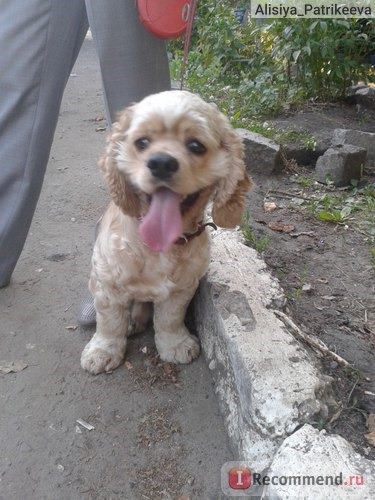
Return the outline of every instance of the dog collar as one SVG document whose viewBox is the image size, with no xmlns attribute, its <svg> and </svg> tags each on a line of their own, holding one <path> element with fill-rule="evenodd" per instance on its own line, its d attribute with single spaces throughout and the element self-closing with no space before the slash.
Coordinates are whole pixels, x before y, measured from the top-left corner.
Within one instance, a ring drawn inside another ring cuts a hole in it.
<svg viewBox="0 0 375 500">
<path fill-rule="evenodd" d="M 204 230 L 205 232 L 206 227 L 209 226 L 216 230 L 217 230 L 217 226 L 212 222 L 204 223 L 202 221 L 198 223 L 197 230 L 193 233 L 185 233 L 174 242 L 174 244 L 178 245 L 182 245 L 186 244 L 190 241 L 196 237 L 198 237 Z"/>
</svg>

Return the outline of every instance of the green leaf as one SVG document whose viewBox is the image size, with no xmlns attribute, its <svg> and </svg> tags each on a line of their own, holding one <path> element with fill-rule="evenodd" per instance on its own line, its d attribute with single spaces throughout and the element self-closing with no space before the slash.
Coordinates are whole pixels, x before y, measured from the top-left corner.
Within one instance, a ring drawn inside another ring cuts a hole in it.
<svg viewBox="0 0 375 500">
<path fill-rule="evenodd" d="M 294 62 L 297 62 L 299 57 L 301 53 L 301 50 L 297 50 L 293 52 L 293 58 Z"/>
<path fill-rule="evenodd" d="M 351 213 L 352 209 L 350 206 L 346 206 L 341 210 L 340 214 L 342 219 L 348 218 Z"/>
<path fill-rule="evenodd" d="M 310 57 L 311 53 L 311 49 L 310 45 L 307 45 L 303 47 L 303 51 L 307 53 Z"/>
<path fill-rule="evenodd" d="M 335 217 L 334 217 L 333 213 L 327 211 L 323 211 L 323 210 L 318 213 L 318 219 L 324 221 L 332 222 L 335 221 Z"/>
</svg>

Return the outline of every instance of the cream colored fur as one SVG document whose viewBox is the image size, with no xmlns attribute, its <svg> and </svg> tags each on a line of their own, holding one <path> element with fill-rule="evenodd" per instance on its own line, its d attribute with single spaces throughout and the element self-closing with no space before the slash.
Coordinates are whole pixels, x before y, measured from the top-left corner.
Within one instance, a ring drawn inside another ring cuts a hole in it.
<svg viewBox="0 0 375 500">
<path fill-rule="evenodd" d="M 188 363 L 198 356 L 200 351 L 198 339 L 189 333 L 184 323 L 186 310 L 209 263 L 209 238 L 207 230 L 184 245 L 174 245 L 167 252 L 157 253 L 150 250 L 140 238 L 138 231 L 141 218 L 147 213 L 150 195 L 161 186 L 165 186 L 184 197 L 199 192 L 195 203 L 183 211 L 183 232 L 194 233 L 200 221 L 204 220 L 206 206 L 213 201 L 213 221 L 223 227 L 233 227 L 240 222 L 244 206 L 244 196 L 250 185 L 243 161 L 242 143 L 226 119 L 214 106 L 187 92 L 171 91 L 151 96 L 125 110 L 114 125 L 107 142 L 107 148 L 100 165 L 111 194 L 112 200 L 100 224 L 100 230 L 94 249 L 89 287 L 94 296 L 97 315 L 97 331 L 82 353 L 81 364 L 83 368 L 94 374 L 115 369 L 124 359 L 127 336 L 145 328 L 151 316 L 153 304 L 156 347 L 162 360 L 179 363 Z M 151 175 L 147 162 L 151 155 L 160 152 L 172 155 L 178 162 L 179 168 L 168 181 L 160 181 Z M 206 147 L 204 155 L 195 155 L 186 145 L 195 138 Z M 145 137 L 149 139 L 148 147 L 141 151 L 135 147 L 136 141 Z"/>
</svg>

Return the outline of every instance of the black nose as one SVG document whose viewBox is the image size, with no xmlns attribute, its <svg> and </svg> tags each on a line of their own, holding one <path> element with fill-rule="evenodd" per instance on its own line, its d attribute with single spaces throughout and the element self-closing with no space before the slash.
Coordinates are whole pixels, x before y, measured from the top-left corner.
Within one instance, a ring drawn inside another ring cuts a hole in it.
<svg viewBox="0 0 375 500">
<path fill-rule="evenodd" d="M 147 165 L 151 172 L 153 176 L 161 180 L 164 180 L 169 178 L 178 170 L 179 166 L 178 161 L 173 156 L 166 154 L 156 154 L 149 159 Z"/>
</svg>

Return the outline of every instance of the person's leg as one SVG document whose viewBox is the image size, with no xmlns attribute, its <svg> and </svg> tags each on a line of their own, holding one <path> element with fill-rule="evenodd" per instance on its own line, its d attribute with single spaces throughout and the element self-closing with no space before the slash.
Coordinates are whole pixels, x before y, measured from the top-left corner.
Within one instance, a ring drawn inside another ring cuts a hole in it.
<svg viewBox="0 0 375 500">
<path fill-rule="evenodd" d="M 39 196 L 53 138 L 64 88 L 88 28 L 88 24 L 84 0 L 27 0 L 0 0 L 0 201 L 0 288 L 7 285 L 24 245 Z"/>
<path fill-rule="evenodd" d="M 87 10 L 90 25 L 99 58 L 108 118 L 109 123 L 115 120 L 116 114 L 131 103 L 139 101 L 146 95 L 170 89 L 171 84 L 165 42 L 151 35 L 139 21 L 135 0 L 86 0 Z"/>
<path fill-rule="evenodd" d="M 152 36 L 142 25 L 139 20 L 135 0 L 86 0 L 87 10 L 91 29 L 99 57 L 108 123 L 110 124 L 116 119 L 116 113 L 133 102 L 139 101 L 146 95 L 170 89 L 171 84 L 165 42 Z M 77 322 L 83 326 L 90 326 L 96 323 L 96 314 L 92 295 L 87 290 L 77 311 Z"/>
</svg>

